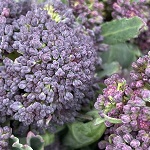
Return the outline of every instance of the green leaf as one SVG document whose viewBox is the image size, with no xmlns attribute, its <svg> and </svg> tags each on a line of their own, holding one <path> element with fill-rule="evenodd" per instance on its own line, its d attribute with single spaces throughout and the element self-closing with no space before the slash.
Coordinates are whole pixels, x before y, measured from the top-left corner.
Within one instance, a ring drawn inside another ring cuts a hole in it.
<svg viewBox="0 0 150 150">
<path fill-rule="evenodd" d="M 94 125 L 95 120 L 99 117 L 100 118 L 98 111 L 95 110 L 88 113 L 87 114 L 92 116 L 93 118 L 93 120 L 89 122 L 85 123 L 81 122 L 75 122 L 69 125 L 69 131 L 65 138 L 64 139 L 64 145 L 68 146 L 75 149 L 90 145 L 91 144 L 98 140 L 103 134 L 105 131 L 106 127 L 104 123 L 104 122 L 96 126 L 97 125 Z"/>
<path fill-rule="evenodd" d="M 11 59 L 11 60 L 15 60 L 16 58 L 20 56 L 20 54 L 16 51 L 14 52 L 13 52 L 7 55 L 7 57 Z"/>
<path fill-rule="evenodd" d="M 43 135 L 40 136 L 43 138 L 44 142 L 44 146 L 47 146 L 54 142 L 54 138 L 55 138 L 54 134 L 51 134 L 47 132 Z"/>
<path fill-rule="evenodd" d="M 141 55 L 139 49 L 134 45 L 127 43 L 117 43 L 119 44 L 111 45 L 110 46 L 108 51 L 102 53 L 101 58 L 102 56 L 103 63 L 111 63 L 114 61 L 120 62 L 119 63 L 123 68 L 127 68 L 131 66 L 132 62 L 136 60 L 138 55 L 138 57 Z"/>
<path fill-rule="evenodd" d="M 100 88 L 97 92 L 96 90 L 97 96 L 100 94 L 103 94 L 103 89 L 107 87 L 106 86 L 104 83 L 98 83 L 98 84 Z"/>
<path fill-rule="evenodd" d="M 145 25 L 141 18 L 137 17 L 132 17 L 134 18 L 128 18 L 130 19 L 124 18 L 117 20 L 112 20 L 114 21 L 104 23 L 101 27 L 102 33 L 103 38 L 104 36 L 104 43 L 109 44 L 115 44 L 120 42 L 124 42 L 132 38 L 133 38 L 137 37 L 140 32 L 139 32 L 141 28 L 145 26 Z"/>
<path fill-rule="evenodd" d="M 15 143 L 19 143 L 19 139 L 13 135 L 12 135 L 9 140 L 9 145 L 13 145 Z"/>
<path fill-rule="evenodd" d="M 33 135 L 35 134 L 30 131 L 27 136 L 27 144 L 32 147 L 33 150 L 44 150 L 44 142 L 43 138 L 39 135 Z"/>
<path fill-rule="evenodd" d="M 137 3 L 141 1 L 139 0 L 130 0 L 131 3 L 136 2 Z"/>
<path fill-rule="evenodd" d="M 23 145 L 20 143 L 18 138 L 13 135 L 12 135 L 9 140 L 9 145 L 11 148 L 11 150 L 33 150 L 31 147 L 25 144 L 26 145 Z"/>
<path fill-rule="evenodd" d="M 99 77 L 102 78 L 106 76 L 109 76 L 115 73 L 116 73 L 120 72 L 121 68 L 120 64 L 117 62 L 113 62 L 109 63 L 106 63 L 102 65 L 103 71 L 100 71 L 98 74 Z"/>
<path fill-rule="evenodd" d="M 68 4 L 68 0 L 61 0 L 64 4 Z"/>
<path fill-rule="evenodd" d="M 32 137 L 30 140 L 30 146 L 31 146 L 33 150 L 44 150 L 44 140 L 42 144 L 41 141 L 41 140 L 36 137 Z"/>
</svg>

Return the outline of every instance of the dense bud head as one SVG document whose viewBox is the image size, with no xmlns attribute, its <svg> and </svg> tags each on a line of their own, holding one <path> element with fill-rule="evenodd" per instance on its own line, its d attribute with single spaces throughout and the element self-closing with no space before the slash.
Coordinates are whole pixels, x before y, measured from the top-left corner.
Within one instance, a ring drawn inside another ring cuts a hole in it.
<svg viewBox="0 0 150 150">
<path fill-rule="evenodd" d="M 51 5 L 46 5 L 50 10 L 50 12 L 39 7 L 27 12 L 25 16 L 21 15 L 19 19 L 13 22 L 14 25 L 17 32 L 14 33 L 15 41 L 12 47 L 21 55 L 13 61 L 7 58 L 3 62 L 4 65 L 0 73 L 0 77 L 3 83 L 2 90 L 4 91 L 3 96 L 9 99 L 9 103 L 6 113 L 11 110 L 12 114 L 11 115 L 14 119 L 24 123 L 25 125 L 36 124 L 39 126 L 49 125 L 49 123 L 62 124 L 65 122 L 73 121 L 78 112 L 81 108 L 82 104 L 89 102 L 94 96 L 93 86 L 95 77 L 95 67 L 97 56 L 93 41 L 90 36 L 86 34 L 76 26 L 72 27 L 61 18 L 58 20 L 57 14 L 61 16 L 61 13 L 55 11 Z M 59 7 L 64 4 L 61 3 Z"/>
<path fill-rule="evenodd" d="M 113 149 L 111 150 L 116 150 L 116 148 L 120 148 L 126 150 L 139 149 L 137 150 L 149 149 L 150 140 L 150 136 L 149 131 L 140 130 L 135 132 L 131 131 L 128 131 L 128 133 L 123 132 L 120 134 L 116 133 L 115 129 L 112 134 L 111 132 L 110 134 L 111 134 L 109 138 L 109 141 L 111 141 L 110 145 L 106 140 L 105 143 L 107 143 L 106 148 L 106 149 L 110 147 Z M 124 126 L 120 126 L 119 128 L 120 128 Z"/>
<path fill-rule="evenodd" d="M 149 130 L 149 126 L 150 122 L 149 115 L 150 107 L 147 106 L 147 100 L 146 102 L 143 98 L 143 94 L 145 90 L 141 90 L 139 91 L 137 93 L 137 91 L 133 93 L 133 94 L 130 98 L 130 100 L 126 103 L 128 104 L 123 107 L 123 113 L 124 113 L 121 118 L 123 123 L 125 124 L 129 124 L 134 132 L 135 131 L 142 129 L 147 130 Z"/>
<path fill-rule="evenodd" d="M 132 64 L 133 69 L 131 72 L 131 81 L 128 85 L 124 80 L 118 77 L 120 76 L 114 75 L 104 81 L 107 87 L 103 90 L 103 94 L 98 97 L 94 107 L 99 110 L 100 110 L 99 115 L 106 120 L 105 124 L 109 127 L 105 133 L 104 140 L 106 149 L 116 150 L 120 149 L 127 150 L 137 149 L 138 150 L 149 149 L 150 141 L 150 133 L 149 135 L 150 127 L 150 97 L 149 70 L 150 56 L 150 52 L 149 54 L 142 57 Z M 116 95 L 120 92 L 122 92 L 122 97 L 120 97 L 121 101 L 116 101 Z"/>
<path fill-rule="evenodd" d="M 126 150 L 127 149 L 148 149 L 150 144 L 150 136 L 149 132 L 150 128 L 150 111 L 149 102 L 147 105 L 147 101 L 142 97 L 146 97 L 148 92 L 148 90 L 144 90 L 146 89 L 142 90 L 136 90 L 130 95 L 130 99 L 127 102 L 123 107 L 120 117 L 120 118 L 122 121 L 122 123 L 117 125 L 119 126 L 115 128 L 114 128 L 116 125 L 110 127 L 109 132 L 107 130 L 106 134 L 110 135 L 109 140 L 110 144 L 107 144 L 108 139 L 106 139 L 107 146 L 106 144 L 106 149 L 110 147 L 114 150 L 117 148 L 119 149 L 121 148 Z M 145 93 L 146 91 L 146 95 Z"/>
<path fill-rule="evenodd" d="M 10 53 L 14 52 L 14 50 L 12 46 L 15 40 L 15 37 L 13 35 L 15 30 L 15 26 L 12 25 L 13 21 L 14 21 L 19 18 L 20 15 L 26 14 L 27 11 L 31 9 L 31 1 L 29 0 L 22 0 L 18 2 L 17 2 L 13 0 L 0 0 L 0 63 L 3 58 L 3 56 L 4 56 Z"/>
</svg>

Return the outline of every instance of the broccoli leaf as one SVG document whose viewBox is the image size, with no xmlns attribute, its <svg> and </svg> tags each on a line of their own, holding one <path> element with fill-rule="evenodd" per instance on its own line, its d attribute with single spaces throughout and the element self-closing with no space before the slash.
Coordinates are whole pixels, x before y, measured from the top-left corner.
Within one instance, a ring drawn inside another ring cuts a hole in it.
<svg viewBox="0 0 150 150">
<path fill-rule="evenodd" d="M 140 32 L 139 32 L 141 28 L 145 26 L 144 22 L 138 17 L 134 17 L 127 19 L 128 18 L 124 18 L 117 20 L 112 20 L 114 21 L 104 23 L 101 27 L 102 31 L 102 34 L 104 38 L 104 43 L 109 44 L 115 44 L 120 42 L 124 42 L 132 38 L 133 38 L 137 37 Z"/>
</svg>

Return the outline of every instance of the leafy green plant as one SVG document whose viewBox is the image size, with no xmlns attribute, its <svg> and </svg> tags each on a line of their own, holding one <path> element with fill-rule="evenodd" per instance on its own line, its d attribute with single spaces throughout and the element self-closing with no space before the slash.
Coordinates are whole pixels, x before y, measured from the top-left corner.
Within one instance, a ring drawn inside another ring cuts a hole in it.
<svg viewBox="0 0 150 150">
<path fill-rule="evenodd" d="M 130 19 L 124 18 L 117 20 L 112 20 L 114 21 L 104 23 L 101 27 L 102 31 L 102 36 L 104 37 L 104 41 L 103 41 L 104 43 L 112 45 L 113 44 L 121 43 L 136 37 L 139 35 L 141 28 L 142 28 L 146 25 L 145 24 L 142 20 L 142 19 L 138 17 L 134 17 L 132 18 L 128 18 Z"/>
<path fill-rule="evenodd" d="M 97 118 L 99 118 L 99 116 L 98 111 L 94 110 L 89 112 L 86 114 L 94 118 L 92 119 L 94 120 L 85 123 L 81 122 L 75 122 L 71 124 L 68 125 L 69 130 L 67 134 L 64 139 L 64 145 L 68 146 L 75 149 L 90 145 L 91 144 L 95 142 L 102 136 L 105 131 L 106 127 L 104 124 L 104 119 L 100 124 L 96 125 L 94 124 Z"/>
</svg>

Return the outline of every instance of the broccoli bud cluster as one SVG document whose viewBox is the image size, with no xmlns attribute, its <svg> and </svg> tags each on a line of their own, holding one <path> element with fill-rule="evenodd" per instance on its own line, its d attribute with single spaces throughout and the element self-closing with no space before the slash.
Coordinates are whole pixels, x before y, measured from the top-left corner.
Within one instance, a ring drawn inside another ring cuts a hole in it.
<svg viewBox="0 0 150 150">
<path fill-rule="evenodd" d="M 51 10 L 55 10 L 52 5 L 49 4 L 44 7 L 38 6 L 25 14 L 27 15 L 22 15 L 17 19 L 13 21 L 11 26 L 13 29 L 13 42 L 12 47 L 19 55 L 14 61 L 6 57 L 3 61 L 3 64 L 0 68 L 0 83 L 1 81 L 0 92 L 1 108 L 0 113 L 2 117 L 0 122 L 4 122 L 7 116 L 9 116 L 21 122 L 25 125 L 36 124 L 41 127 L 50 123 L 61 124 L 68 122 L 73 121 L 78 112 L 81 108 L 82 105 L 88 103 L 94 95 L 93 86 L 94 82 L 95 66 L 97 58 L 96 50 L 95 50 L 92 38 L 82 31 L 77 26 L 71 27 L 61 18 L 61 14 Z"/>
<path fill-rule="evenodd" d="M 3 57 L 10 53 L 14 52 L 12 45 L 14 41 L 13 34 L 14 32 L 12 24 L 13 22 L 14 21 L 20 17 L 20 15 L 27 14 L 25 13 L 31 9 L 31 2 L 29 1 L 25 1 L 25 0 L 18 2 L 16 2 L 12 0 L 0 0 L 0 62 L 3 58 Z"/>
<path fill-rule="evenodd" d="M 137 149 L 141 150 L 146 149 L 150 149 L 150 136 L 149 132 L 150 128 L 150 109 L 149 105 L 150 101 L 150 74 L 150 68 L 149 64 L 150 58 L 150 53 L 142 57 L 132 64 L 133 69 L 131 72 L 131 80 L 130 84 L 126 83 L 126 80 L 119 77 L 119 75 L 114 75 L 104 81 L 107 87 L 103 90 L 103 94 L 99 96 L 95 105 L 96 109 L 100 109 L 100 116 L 106 119 L 106 126 L 110 127 L 106 133 L 104 140 L 99 142 L 99 148 L 101 149 L 105 148 L 107 150 L 111 150 L 124 149 L 128 150 Z M 120 121 L 119 124 L 115 125 L 111 122 L 111 119 L 118 119 Z"/>
<path fill-rule="evenodd" d="M 132 67 L 133 69 L 130 74 L 131 75 L 131 79 L 134 81 L 131 83 L 132 88 L 140 88 L 145 87 L 147 88 L 150 84 L 150 53 L 149 51 L 148 55 L 146 55 L 142 57 L 140 57 L 137 61 L 132 64 Z"/>
<path fill-rule="evenodd" d="M 113 10 L 112 15 L 114 18 L 118 18 L 118 19 L 122 17 L 126 17 L 129 18 L 134 16 L 138 16 L 144 20 L 146 23 L 149 19 L 149 13 L 150 13 L 148 9 L 149 9 L 148 2 L 147 0 L 135 1 L 134 2 L 127 0 L 121 1 L 123 0 L 116 0 L 118 1 L 114 2 L 112 6 L 113 6 Z"/>
<path fill-rule="evenodd" d="M 72 10 L 78 23 L 84 26 L 84 28 L 86 28 L 90 35 L 94 40 L 94 45 L 98 52 L 99 51 L 104 51 L 108 50 L 108 45 L 100 42 L 104 41 L 103 40 L 103 36 L 101 34 L 101 29 L 100 24 L 104 21 L 103 18 L 104 4 L 101 2 L 97 0 L 68 0 L 68 4 L 69 6 Z"/>
<path fill-rule="evenodd" d="M 5 127 L 0 127 L 0 150 L 4 150 L 7 149 L 8 145 L 8 139 L 10 138 L 11 134 L 11 129 L 7 126 L 3 126 Z"/>
</svg>

